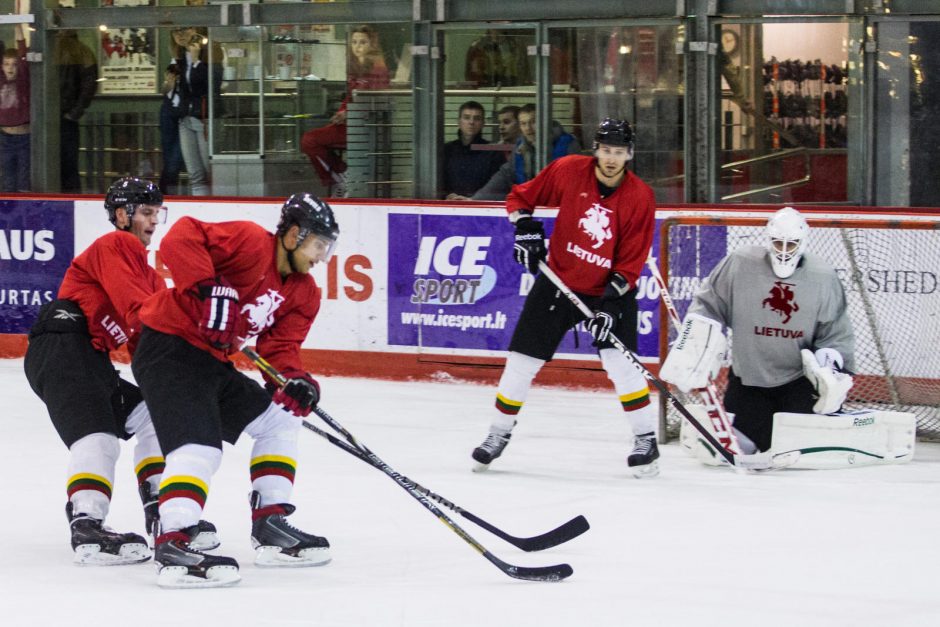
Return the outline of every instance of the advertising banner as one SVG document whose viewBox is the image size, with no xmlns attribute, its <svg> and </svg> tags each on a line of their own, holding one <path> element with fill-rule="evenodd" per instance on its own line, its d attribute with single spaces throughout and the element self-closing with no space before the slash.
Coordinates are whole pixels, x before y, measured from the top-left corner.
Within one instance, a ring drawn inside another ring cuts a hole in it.
<svg viewBox="0 0 940 627">
<path fill-rule="evenodd" d="M 388 256 L 388 344 L 394 346 L 417 346 L 429 349 L 464 349 L 505 352 L 534 277 L 513 261 L 513 238 L 505 216 L 501 212 L 469 215 L 430 212 L 423 213 L 391 213 L 388 218 L 389 245 Z M 639 285 L 639 352 L 642 357 L 654 357 L 657 351 L 656 318 L 658 291 L 645 270 Z M 558 356 L 581 356 L 595 354 L 590 333 L 580 324 L 566 336 L 557 350 Z M 550 236 L 554 223 L 554 217 L 540 215 Z"/>
<path fill-rule="evenodd" d="M 74 211 L 72 201 L 29 200 L 0 200 L 0 334 L 23 334 L 28 332 L 42 304 L 54 299 L 64 274 L 74 255 Z"/>
</svg>

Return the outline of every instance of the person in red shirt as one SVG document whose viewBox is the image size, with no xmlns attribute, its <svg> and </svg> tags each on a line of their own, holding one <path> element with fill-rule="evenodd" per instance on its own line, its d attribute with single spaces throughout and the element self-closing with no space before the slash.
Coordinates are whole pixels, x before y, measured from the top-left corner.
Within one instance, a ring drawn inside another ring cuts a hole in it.
<svg viewBox="0 0 940 627">
<path fill-rule="evenodd" d="M 111 363 L 109 352 L 124 346 L 133 354 L 141 328 L 138 312 L 144 300 L 167 286 L 147 262 L 147 247 L 164 212 L 162 193 L 150 182 L 131 177 L 118 180 L 108 189 L 104 205 L 116 230 L 99 238 L 71 262 L 58 292 L 57 299 L 44 305 L 31 329 L 23 369 L 32 388 L 45 403 L 54 426 L 69 451 L 66 510 L 70 523 L 75 561 L 84 564 L 126 564 L 146 560 L 151 556 L 145 538 L 133 533 L 116 533 L 102 525 L 109 509 L 116 464 L 120 451 L 118 440 L 136 435 L 134 458 L 140 490 L 144 494 L 156 488 L 163 465 L 163 457 L 145 404 L 138 387 L 121 378 Z M 148 528 L 153 525 L 154 508 L 145 507 Z"/>
<path fill-rule="evenodd" d="M 637 344 L 636 285 L 653 240 L 655 208 L 654 192 L 626 167 L 634 152 L 634 133 L 627 121 L 605 118 L 595 133 L 594 156 L 571 155 L 554 161 L 530 181 L 513 187 L 506 200 L 506 209 L 515 227 L 515 259 L 534 274 L 549 251 L 548 266 L 595 311 L 595 318 L 588 323 L 603 366 L 613 384 L 634 433 L 634 448 L 626 460 L 636 476 L 656 476 L 658 455 L 655 436 L 656 412 L 650 403 L 648 386 L 637 368 L 608 341 L 612 332 L 635 352 Z M 483 470 L 504 452 L 533 379 L 545 362 L 551 359 L 565 333 L 583 319 L 580 313 L 545 276 L 538 275 L 528 295 L 509 346 L 509 354 L 497 390 L 496 407 L 487 439 L 471 453 L 478 471 Z M 535 206 L 558 206 L 559 210 L 551 237 L 551 248 L 546 251 L 543 225 L 531 216 Z"/>
<path fill-rule="evenodd" d="M 367 25 L 361 25 L 354 28 L 350 34 L 347 62 L 347 93 L 338 110 L 325 126 L 306 131 L 301 138 L 301 149 L 309 158 L 323 186 L 332 197 L 343 197 L 347 195 L 346 165 L 339 154 L 347 146 L 347 106 L 355 90 L 370 90 L 387 88 L 389 84 L 389 74 L 375 29 Z"/>
<path fill-rule="evenodd" d="M 157 584 L 164 587 L 212 587 L 230 585 L 240 580 L 236 559 L 199 552 L 190 543 L 208 495 L 210 482 L 222 459 L 222 441 L 234 443 L 243 431 L 255 440 L 250 461 L 252 524 L 251 539 L 259 566 L 316 566 L 330 561 L 328 540 L 293 528 L 285 519 L 296 509 L 290 502 L 296 465 L 300 417 L 308 416 L 319 400 L 320 386 L 302 366 L 299 348 L 320 308 L 321 293 L 309 271 L 316 263 L 328 261 L 340 231 L 329 205 L 311 194 L 294 194 L 284 203 L 275 234 L 247 221 L 209 223 L 186 217 L 176 222 L 161 241 L 161 256 L 174 282 L 173 289 L 154 294 L 144 304 L 139 315 L 144 327 L 131 367 L 147 402 L 167 464 L 159 489 L 159 509 L 162 531 L 155 541 L 155 560 L 159 567 Z M 251 339 L 257 339 L 257 351 L 281 372 L 288 382 L 272 394 L 233 366 L 228 357 Z"/>
<path fill-rule="evenodd" d="M 23 33 L 23 25 L 17 23 L 15 27 L 17 48 L 4 50 L 0 41 L 0 54 L 2 54 L 2 71 L 0 71 L 0 192 L 21 192 L 30 191 L 30 80 L 28 64 L 26 60 L 27 50 Z"/>
</svg>

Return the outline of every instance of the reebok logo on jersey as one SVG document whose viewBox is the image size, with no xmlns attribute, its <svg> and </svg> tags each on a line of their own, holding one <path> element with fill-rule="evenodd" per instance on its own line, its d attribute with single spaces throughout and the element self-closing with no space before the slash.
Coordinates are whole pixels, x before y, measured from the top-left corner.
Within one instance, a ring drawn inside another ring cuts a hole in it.
<svg viewBox="0 0 940 627">
<path fill-rule="evenodd" d="M 792 288 L 794 284 L 776 281 L 770 291 L 770 295 L 762 301 L 762 308 L 769 308 L 783 317 L 782 323 L 785 324 L 789 322 L 793 313 L 799 311 L 799 306 L 794 300 L 795 295 Z"/>
<path fill-rule="evenodd" d="M 596 250 L 608 240 L 612 238 L 612 231 L 610 227 L 610 218 L 609 214 L 613 211 L 595 202 L 585 213 L 584 217 L 579 220 L 578 225 L 594 242 L 592 248 Z"/>
<path fill-rule="evenodd" d="M 73 322 L 79 320 L 83 316 L 79 313 L 71 313 L 63 309 L 57 309 L 53 319 L 73 321 Z"/>
</svg>

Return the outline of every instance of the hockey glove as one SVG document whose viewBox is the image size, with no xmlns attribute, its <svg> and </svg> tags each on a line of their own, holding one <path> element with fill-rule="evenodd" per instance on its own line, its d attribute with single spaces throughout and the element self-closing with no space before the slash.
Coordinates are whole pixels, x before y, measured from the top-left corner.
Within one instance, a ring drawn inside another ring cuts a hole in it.
<svg viewBox="0 0 940 627">
<path fill-rule="evenodd" d="M 196 289 L 199 297 L 202 301 L 202 313 L 199 328 L 208 344 L 215 348 L 223 350 L 231 349 L 236 340 L 238 309 L 238 293 L 223 277 L 217 277 L 213 279 L 207 279 L 197 284 Z"/>
<path fill-rule="evenodd" d="M 613 272 L 598 304 L 594 317 L 587 322 L 587 327 L 597 344 L 605 342 L 619 319 L 622 308 L 622 300 L 630 290 L 629 282 L 619 273 Z"/>
<path fill-rule="evenodd" d="M 287 380 L 284 386 L 276 390 L 272 400 L 297 417 L 305 417 L 309 415 L 320 399 L 320 390 L 318 384 L 309 373 L 299 370 L 287 370 L 282 374 Z"/>
<path fill-rule="evenodd" d="M 524 214 L 515 221 L 514 252 L 514 258 L 516 262 L 524 266 L 531 273 L 535 275 L 538 271 L 538 263 L 547 257 L 544 229 L 542 223 Z"/>
</svg>

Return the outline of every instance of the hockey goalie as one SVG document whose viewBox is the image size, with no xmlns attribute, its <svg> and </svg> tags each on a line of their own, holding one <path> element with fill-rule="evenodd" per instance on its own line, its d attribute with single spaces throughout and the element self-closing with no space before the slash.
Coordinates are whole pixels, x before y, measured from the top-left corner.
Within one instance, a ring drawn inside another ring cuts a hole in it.
<svg viewBox="0 0 940 627">
<path fill-rule="evenodd" d="M 720 261 L 697 292 L 677 338 L 662 367 L 660 377 L 686 392 L 707 386 L 720 369 L 726 346 L 725 329 L 734 337 L 731 364 L 722 408 L 732 425 L 732 441 L 742 454 L 790 455 L 803 468 L 834 468 L 910 461 L 914 451 L 915 417 L 907 412 L 872 410 L 841 412 L 853 383 L 854 339 L 843 288 L 834 268 L 822 258 L 806 251 L 810 229 L 802 214 L 789 207 L 777 211 L 767 223 L 765 245 L 739 248 Z M 723 459 L 683 420 L 681 441 L 684 448 L 706 463 L 721 464 Z M 708 417 L 717 408 L 704 405 L 688 405 L 691 414 L 710 430 L 721 423 Z"/>
</svg>

